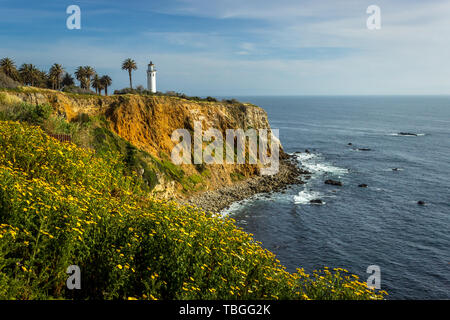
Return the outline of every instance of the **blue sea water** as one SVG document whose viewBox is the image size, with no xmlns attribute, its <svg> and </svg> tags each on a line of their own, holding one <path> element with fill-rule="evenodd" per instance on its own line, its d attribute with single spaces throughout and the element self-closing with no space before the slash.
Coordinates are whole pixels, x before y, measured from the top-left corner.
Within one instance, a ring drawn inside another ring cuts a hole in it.
<svg viewBox="0 0 450 320">
<path fill-rule="evenodd" d="M 253 103 L 267 110 L 271 126 L 280 130 L 280 139 L 286 152 L 296 155 L 299 165 L 313 173 L 305 185 L 293 185 L 284 193 L 272 193 L 269 198 L 258 196 L 234 205 L 227 211 L 244 230 L 254 234 L 255 239 L 262 242 L 263 246 L 276 254 L 278 259 L 291 271 L 303 266 L 308 272 L 328 266 L 345 268 L 365 280 L 370 275 L 365 272 L 369 265 L 379 265 L 381 272 L 381 288 L 389 292 L 388 299 L 450 299 L 450 97 L 399 96 L 355 97 L 240 97 L 239 100 Z M 342 181 L 342 187 L 323 184 L 327 178 Z M 310 205 L 309 200 L 318 198 L 324 201 L 323 205 Z M 399 132 L 414 132 L 418 136 L 399 136 Z M 426 206 L 418 206 L 418 200 L 426 201 Z M 367 184 L 369 188 L 359 188 L 358 184 Z M 359 151 L 366 147 L 371 151 Z M 304 153 L 309 148 L 310 154 Z"/>
</svg>

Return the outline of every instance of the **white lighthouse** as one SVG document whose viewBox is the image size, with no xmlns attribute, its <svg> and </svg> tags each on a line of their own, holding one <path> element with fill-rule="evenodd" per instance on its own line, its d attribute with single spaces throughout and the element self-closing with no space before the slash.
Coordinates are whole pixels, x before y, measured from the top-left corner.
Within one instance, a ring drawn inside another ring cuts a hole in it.
<svg viewBox="0 0 450 320">
<path fill-rule="evenodd" d="M 147 76 L 147 87 L 150 92 L 155 93 L 156 93 L 156 70 L 154 69 L 154 65 L 150 60 L 150 64 L 148 65 Z"/>
</svg>

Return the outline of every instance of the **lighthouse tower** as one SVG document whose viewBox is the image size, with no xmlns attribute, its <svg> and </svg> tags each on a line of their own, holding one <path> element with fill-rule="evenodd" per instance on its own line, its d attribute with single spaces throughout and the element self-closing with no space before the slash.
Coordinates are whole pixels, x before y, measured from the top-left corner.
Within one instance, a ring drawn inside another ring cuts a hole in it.
<svg viewBox="0 0 450 320">
<path fill-rule="evenodd" d="M 156 70 L 154 69 L 154 65 L 151 61 L 149 65 L 148 64 L 147 77 L 147 87 L 150 92 L 155 93 L 156 93 Z"/>
</svg>

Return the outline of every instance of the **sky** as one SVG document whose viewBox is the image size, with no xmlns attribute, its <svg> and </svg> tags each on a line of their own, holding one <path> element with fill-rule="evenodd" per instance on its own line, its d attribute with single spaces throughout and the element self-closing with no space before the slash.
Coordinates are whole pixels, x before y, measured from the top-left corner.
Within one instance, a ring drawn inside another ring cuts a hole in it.
<svg viewBox="0 0 450 320">
<path fill-rule="evenodd" d="M 128 73 L 120 69 L 123 59 L 133 58 L 139 67 L 133 74 L 133 85 L 146 85 L 146 68 L 151 59 L 157 70 L 157 91 L 174 91 L 201 96 L 284 95 L 371 95 L 450 94 L 450 0 L 276 0 L 133 0 L 123 1 L 101 0 L 70 1 L 62 0 L 0 0 L 0 57 L 12 57 L 17 65 L 32 63 L 46 71 L 54 63 L 60 63 L 71 74 L 80 65 L 90 65 L 101 75 L 108 74 L 113 80 L 112 89 L 128 87 Z M 65 12 L 69 5 L 78 5 L 81 10 L 81 30 L 69 30 L 65 24 L 69 15 Z M 370 5 L 377 5 L 381 11 L 381 29 L 369 31 L 366 22 L 370 15 L 366 11 Z"/>
</svg>

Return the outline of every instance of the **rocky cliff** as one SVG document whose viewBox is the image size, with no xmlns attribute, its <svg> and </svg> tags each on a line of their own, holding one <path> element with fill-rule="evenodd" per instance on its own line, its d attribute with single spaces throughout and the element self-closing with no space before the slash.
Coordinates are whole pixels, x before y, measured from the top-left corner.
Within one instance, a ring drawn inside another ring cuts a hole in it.
<svg viewBox="0 0 450 320">
<path fill-rule="evenodd" d="M 102 96 L 69 94 L 51 90 L 28 88 L 17 90 L 8 91 L 7 94 L 19 100 L 32 104 L 50 104 L 54 109 L 56 114 L 70 122 L 76 122 L 80 115 L 95 116 L 101 116 L 106 119 L 105 124 L 109 129 L 141 150 L 146 152 L 156 159 L 162 161 L 169 161 L 171 151 L 176 144 L 171 139 L 172 132 L 177 129 L 187 129 L 192 131 L 194 127 L 194 121 L 200 121 L 204 130 L 211 128 L 219 129 L 224 135 L 226 129 L 266 129 L 270 128 L 266 112 L 259 107 L 246 103 L 238 103 L 230 104 L 222 102 L 193 101 L 176 97 L 162 96 L 124 95 Z M 215 164 L 209 165 L 190 165 L 182 164 L 181 169 L 184 180 L 174 181 L 158 173 L 158 183 L 153 190 L 159 191 L 166 197 L 179 195 L 184 196 L 201 191 L 214 190 L 219 188 L 258 174 L 259 166 L 250 164 L 240 165 Z M 192 188 L 183 188 L 183 181 L 189 181 Z"/>
</svg>

